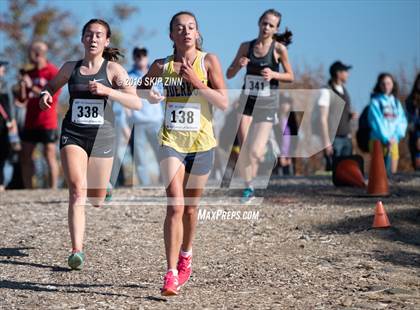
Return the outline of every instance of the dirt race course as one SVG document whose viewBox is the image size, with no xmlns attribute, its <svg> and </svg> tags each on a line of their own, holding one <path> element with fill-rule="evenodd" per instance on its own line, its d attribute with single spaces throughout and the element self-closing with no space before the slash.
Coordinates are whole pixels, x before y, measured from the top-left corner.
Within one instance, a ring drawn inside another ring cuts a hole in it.
<svg viewBox="0 0 420 310">
<path fill-rule="evenodd" d="M 265 200 L 260 206 L 220 205 L 203 206 L 205 210 L 248 211 L 259 211 L 259 220 L 200 220 L 194 251 L 193 276 L 177 297 L 163 298 L 159 293 L 165 266 L 162 231 L 165 206 L 142 205 L 142 197 L 164 195 L 162 190 L 121 189 L 114 192 L 115 201 L 127 196 L 137 204 L 104 206 L 101 210 L 87 207 L 86 265 L 82 272 L 68 270 L 66 260 L 70 246 L 67 228 L 67 192 L 63 190 L 10 191 L 0 194 L 0 309 L 264 309 L 420 309 L 420 176 L 401 176 L 395 176 L 391 183 L 392 195 L 383 201 L 392 225 L 389 230 L 370 230 L 376 199 L 364 196 L 364 191 L 333 188 L 326 177 L 273 179 L 268 190 L 256 192 Z M 217 197 L 222 202 L 239 191 L 207 191 L 207 196 Z"/>
</svg>

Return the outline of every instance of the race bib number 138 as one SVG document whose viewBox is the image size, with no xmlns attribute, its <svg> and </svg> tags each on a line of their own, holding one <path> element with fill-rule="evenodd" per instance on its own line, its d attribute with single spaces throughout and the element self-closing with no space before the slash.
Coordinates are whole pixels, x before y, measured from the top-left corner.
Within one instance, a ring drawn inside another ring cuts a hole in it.
<svg viewBox="0 0 420 310">
<path fill-rule="evenodd" d="M 201 104 L 197 103 L 167 103 L 165 115 L 165 124 L 166 128 L 170 130 L 187 131 L 199 131 L 200 127 Z"/>
</svg>

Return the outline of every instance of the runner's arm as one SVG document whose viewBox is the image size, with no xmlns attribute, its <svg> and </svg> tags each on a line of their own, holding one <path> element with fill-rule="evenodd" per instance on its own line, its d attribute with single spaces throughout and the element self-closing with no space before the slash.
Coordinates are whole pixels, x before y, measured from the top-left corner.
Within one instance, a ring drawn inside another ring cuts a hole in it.
<svg viewBox="0 0 420 310">
<path fill-rule="evenodd" d="M 246 58 L 248 49 L 249 49 L 249 42 L 245 42 L 240 45 L 240 46 L 234 60 L 227 70 L 226 75 L 227 79 L 232 79 L 230 78 L 236 77 L 235 76 L 241 68 L 249 62 L 249 58 Z"/>
<path fill-rule="evenodd" d="M 52 96 L 63 86 L 67 83 L 70 78 L 71 74 L 74 69 L 76 62 L 75 61 L 71 61 L 63 64 L 63 65 L 60 69 L 57 74 L 52 80 L 48 81 L 47 85 L 44 87 L 43 91 L 48 91 L 51 96 Z"/>
<path fill-rule="evenodd" d="M 51 80 L 47 84 L 42 91 L 40 96 L 39 105 L 41 110 L 46 110 L 50 108 L 53 101 L 53 95 L 63 86 L 67 83 L 76 64 L 73 60 L 72 62 L 66 62 L 60 69 L 56 76 Z"/>
<path fill-rule="evenodd" d="M 281 82 L 293 82 L 294 80 L 294 74 L 290 63 L 289 62 L 287 49 L 283 44 L 279 43 L 277 44 L 276 45 L 276 52 L 279 56 L 279 60 L 284 72 L 280 73 L 281 72 L 273 72 L 274 76 L 272 78 Z"/>
<path fill-rule="evenodd" d="M 141 101 L 136 94 L 136 90 L 134 86 L 130 84 L 130 79 L 128 74 L 126 70 L 119 64 L 114 62 L 109 62 L 109 68 L 112 73 L 112 81 L 120 88 L 118 89 L 104 87 L 107 88 L 107 94 L 110 100 L 116 101 L 121 103 L 125 107 L 131 109 L 140 110 L 142 106 L 142 102 Z M 96 82 L 96 86 L 103 85 Z"/>
<path fill-rule="evenodd" d="M 214 105 L 218 108 L 222 110 L 226 110 L 229 102 L 228 98 L 227 91 L 221 67 L 219 60 L 216 55 L 208 53 L 205 58 L 205 62 L 208 74 L 208 78 L 211 88 L 204 84 L 200 80 L 194 87 L 200 90 L 201 95 L 203 95 L 210 103 Z"/>
<path fill-rule="evenodd" d="M 165 59 L 158 59 L 153 62 L 148 71 L 142 78 L 137 86 L 137 96 L 138 96 L 147 100 L 153 104 L 159 103 L 165 99 L 165 97 L 157 91 L 153 90 L 153 86 L 154 86 L 152 82 L 154 78 L 158 78 L 162 77 L 164 64 Z"/>
</svg>

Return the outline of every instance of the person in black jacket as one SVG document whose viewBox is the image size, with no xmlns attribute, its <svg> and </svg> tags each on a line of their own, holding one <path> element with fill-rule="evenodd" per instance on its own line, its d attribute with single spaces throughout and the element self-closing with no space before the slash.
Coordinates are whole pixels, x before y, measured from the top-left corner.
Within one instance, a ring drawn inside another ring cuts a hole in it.
<svg viewBox="0 0 420 310">
<path fill-rule="evenodd" d="M 6 161 L 11 153 L 11 151 L 18 151 L 20 148 L 20 143 L 19 138 L 17 132 L 17 128 L 16 123 L 14 119 L 14 114 L 10 102 L 6 83 L 3 78 L 5 74 L 5 68 L 8 63 L 5 61 L 0 61 L 0 147 L 0 191 L 4 191 L 4 168 Z"/>
<path fill-rule="evenodd" d="M 420 171 L 420 72 L 416 78 L 411 92 L 406 101 L 406 106 L 408 123 L 409 135 L 409 146 L 413 167 L 416 171 Z"/>
<path fill-rule="evenodd" d="M 330 79 L 327 86 L 321 91 L 321 95 L 318 101 L 320 109 L 321 133 L 322 144 L 326 146 L 324 152 L 326 159 L 326 170 L 329 171 L 332 167 L 332 159 L 336 157 L 352 155 L 351 122 L 351 120 L 357 117 L 356 113 L 352 112 L 350 96 L 345 86 L 349 75 L 349 70 L 353 67 L 344 64 L 340 61 L 335 61 L 330 67 Z M 331 127 L 333 118 L 338 116 L 336 110 L 340 110 L 342 100 L 345 103 L 335 136 L 332 136 Z"/>
</svg>

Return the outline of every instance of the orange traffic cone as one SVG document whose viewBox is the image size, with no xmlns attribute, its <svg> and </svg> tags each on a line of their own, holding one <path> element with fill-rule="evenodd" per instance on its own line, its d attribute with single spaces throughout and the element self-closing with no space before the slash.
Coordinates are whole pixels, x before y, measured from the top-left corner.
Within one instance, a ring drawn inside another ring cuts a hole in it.
<svg viewBox="0 0 420 310">
<path fill-rule="evenodd" d="M 334 185 L 339 186 L 351 186 L 363 188 L 366 186 L 362 170 L 363 170 L 363 161 L 362 156 L 354 155 L 336 159 L 333 165 L 333 181 Z"/>
<path fill-rule="evenodd" d="M 375 196 L 384 196 L 389 195 L 389 191 L 387 174 L 386 172 L 382 146 L 379 140 L 375 140 L 374 143 L 373 151 L 371 155 L 371 164 L 369 176 L 368 187 L 368 194 Z"/>
<path fill-rule="evenodd" d="M 374 219 L 372 226 L 372 228 L 388 228 L 391 226 L 389 220 L 382 203 L 383 202 L 379 201 L 376 203 Z"/>
</svg>

